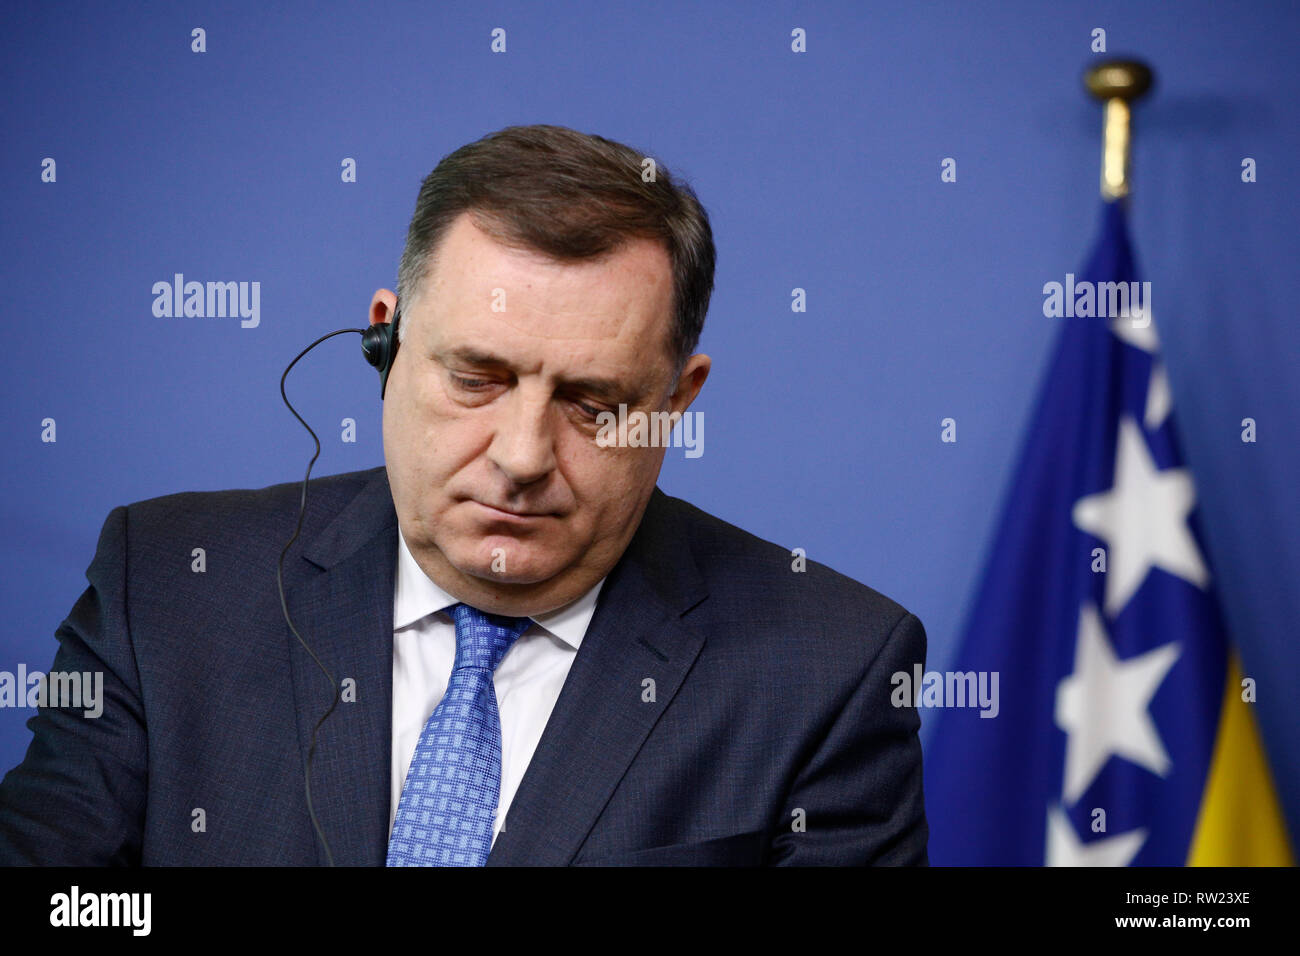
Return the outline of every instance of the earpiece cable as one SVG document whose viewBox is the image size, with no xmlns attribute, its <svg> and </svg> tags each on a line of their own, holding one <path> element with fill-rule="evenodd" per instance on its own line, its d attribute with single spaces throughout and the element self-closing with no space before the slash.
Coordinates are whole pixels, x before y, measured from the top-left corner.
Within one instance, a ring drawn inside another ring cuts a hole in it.
<svg viewBox="0 0 1300 956">
<path fill-rule="evenodd" d="M 309 463 L 302 484 L 300 504 L 295 531 L 280 553 L 277 569 L 277 581 L 281 605 L 285 620 L 294 636 L 319 667 L 334 691 L 331 704 L 312 730 L 305 766 L 305 792 L 308 814 L 317 837 L 322 845 L 328 866 L 335 866 L 330 846 L 314 811 L 311 795 L 311 767 L 316 745 L 317 734 L 321 726 L 334 710 L 340 699 L 340 686 L 324 664 L 298 632 L 290 617 L 283 585 L 283 565 L 285 556 L 300 534 L 304 518 L 308 483 L 312 469 L 321 451 L 318 437 L 289 401 L 285 389 L 285 382 L 289 372 L 299 360 L 320 343 L 334 336 L 349 333 L 365 334 L 365 329 L 341 329 L 323 336 L 301 351 L 286 368 L 281 378 L 280 389 L 282 398 L 286 405 L 311 436 L 315 445 L 315 451 Z"/>
</svg>

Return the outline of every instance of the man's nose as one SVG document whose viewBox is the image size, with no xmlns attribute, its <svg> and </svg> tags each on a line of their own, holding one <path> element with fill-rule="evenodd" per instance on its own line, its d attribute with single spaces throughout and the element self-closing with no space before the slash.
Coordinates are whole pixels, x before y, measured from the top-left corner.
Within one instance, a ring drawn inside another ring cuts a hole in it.
<svg viewBox="0 0 1300 956">
<path fill-rule="evenodd" d="M 535 483 L 551 472 L 555 466 L 553 421 L 553 411 L 548 395 L 531 393 L 521 386 L 514 389 L 506 402 L 501 404 L 493 441 L 489 448 L 489 457 L 514 485 L 525 485 Z"/>
</svg>

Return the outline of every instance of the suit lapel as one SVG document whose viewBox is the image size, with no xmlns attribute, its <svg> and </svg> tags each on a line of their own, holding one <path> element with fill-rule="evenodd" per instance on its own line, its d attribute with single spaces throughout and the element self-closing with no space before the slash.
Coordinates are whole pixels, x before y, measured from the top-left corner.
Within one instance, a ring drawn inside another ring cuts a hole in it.
<svg viewBox="0 0 1300 956">
<path fill-rule="evenodd" d="M 681 623 L 680 616 L 707 593 L 671 502 L 656 488 L 637 532 L 624 555 L 607 579 L 588 630 L 488 859 L 488 865 L 566 865 L 573 860 L 627 768 L 682 684 L 705 641 L 703 636 Z M 655 702 L 643 700 L 644 680 L 653 679 Z"/>
<path fill-rule="evenodd" d="M 336 680 L 355 690 L 355 701 L 341 700 L 318 731 L 311 769 L 311 796 L 314 810 L 338 865 L 384 865 L 388 834 L 391 775 L 392 616 L 397 552 L 397 523 L 384 468 L 379 468 L 363 488 L 303 550 L 298 584 L 286 589 L 286 600 L 295 628 Z M 305 762 L 314 728 L 329 707 L 334 693 L 324 674 L 286 625 L 301 751 Z M 327 862 L 317 839 L 318 862 Z"/>
</svg>

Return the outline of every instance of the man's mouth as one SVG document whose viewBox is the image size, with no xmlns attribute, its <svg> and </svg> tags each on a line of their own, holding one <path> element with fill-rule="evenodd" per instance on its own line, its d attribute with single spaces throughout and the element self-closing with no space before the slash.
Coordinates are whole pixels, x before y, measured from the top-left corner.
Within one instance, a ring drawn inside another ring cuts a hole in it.
<svg viewBox="0 0 1300 956">
<path fill-rule="evenodd" d="M 539 519 L 543 517 L 552 516 L 552 512 L 523 511 L 515 510 L 482 502 L 475 499 L 470 500 L 490 516 L 502 520 L 526 521 Z"/>
</svg>

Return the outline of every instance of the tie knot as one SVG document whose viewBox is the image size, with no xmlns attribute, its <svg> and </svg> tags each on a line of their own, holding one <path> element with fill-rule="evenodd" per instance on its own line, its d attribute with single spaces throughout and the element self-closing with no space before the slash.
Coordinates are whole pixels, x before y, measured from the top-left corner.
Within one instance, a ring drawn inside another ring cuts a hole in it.
<svg viewBox="0 0 1300 956">
<path fill-rule="evenodd" d="M 531 619 L 524 617 L 510 617 L 488 613 L 460 602 L 451 608 L 451 613 L 455 623 L 457 647 L 453 670 L 468 668 L 481 668 L 493 672 L 511 646 L 530 625 Z"/>
</svg>

